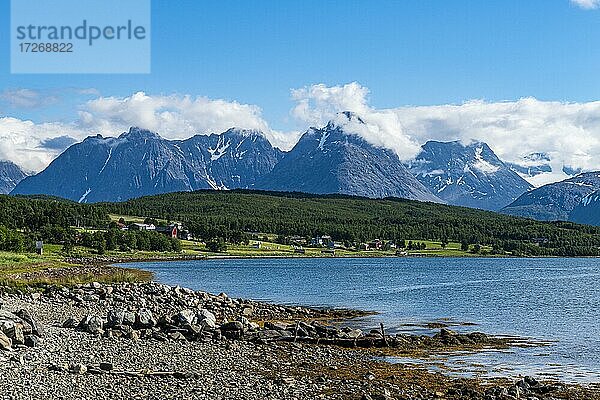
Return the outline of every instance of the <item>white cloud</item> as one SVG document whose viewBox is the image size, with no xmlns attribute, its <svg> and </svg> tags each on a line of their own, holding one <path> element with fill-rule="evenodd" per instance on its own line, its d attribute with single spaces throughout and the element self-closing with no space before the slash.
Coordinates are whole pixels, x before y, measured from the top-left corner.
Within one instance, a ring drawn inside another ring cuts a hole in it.
<svg viewBox="0 0 600 400">
<path fill-rule="evenodd" d="M 365 121 L 364 125 L 351 122 L 347 127 L 375 145 L 392 149 L 405 161 L 418 154 L 420 144 L 428 140 L 460 140 L 466 143 L 476 139 L 488 143 L 502 160 L 533 167 L 537 158 L 525 157 L 532 153 L 545 153 L 549 158 L 552 172 L 531 178 L 531 183 L 540 184 L 565 178 L 562 167 L 586 170 L 600 170 L 600 105 L 600 101 L 583 103 L 545 102 L 530 97 L 508 102 L 490 102 L 475 100 L 456 105 L 408 106 L 377 110 L 368 103 L 369 89 L 355 82 L 338 86 L 314 85 L 291 91 L 295 104 L 290 113 L 304 132 L 309 125 L 322 126 L 340 111 L 354 111 Z M 60 152 L 60 146 L 46 146 L 67 135 L 78 140 L 99 133 L 108 136 L 116 136 L 134 125 L 153 130 L 170 139 L 186 138 L 195 134 L 220 133 L 233 126 L 242 128 L 262 130 L 272 143 L 287 150 L 297 141 L 299 133 L 278 131 L 271 128 L 258 106 L 229 101 L 181 95 L 150 95 L 141 92 L 125 97 L 98 97 L 81 105 L 78 120 L 71 123 L 50 122 L 41 124 L 9 117 L 0 118 L 0 159 L 9 159 L 30 170 L 41 170 Z M 539 157 L 540 163 L 546 162 L 544 157 Z"/>
<path fill-rule="evenodd" d="M 584 103 L 544 102 L 531 97 L 509 102 L 488 102 L 477 100 L 458 105 L 410 106 L 378 110 L 367 105 L 368 90 L 355 82 L 342 86 L 327 87 L 323 84 L 292 91 L 292 96 L 297 103 L 291 114 L 306 124 L 321 124 L 324 120 L 334 118 L 336 111 L 355 111 L 371 126 L 369 130 L 358 132 L 371 143 L 393 149 L 402 159 L 409 159 L 419 151 L 414 144 L 421 144 L 429 140 L 460 140 L 465 143 L 477 140 L 487 142 L 500 158 L 509 162 L 522 163 L 524 157 L 531 153 L 540 152 L 546 153 L 551 159 L 552 173 L 531 179 L 534 184 L 546 183 L 550 180 L 564 179 L 563 166 L 588 170 L 600 170 L 600 117 L 600 101 Z"/>
<path fill-rule="evenodd" d="M 55 122 L 37 124 L 33 122 L 9 117 L 0 118 L 0 159 L 8 159 L 29 170 L 38 171 L 47 166 L 61 149 L 47 145 L 67 136 L 80 140 L 90 135 L 117 136 L 134 125 L 157 132 L 166 139 L 183 139 L 199 134 L 221 133 L 232 127 L 261 130 L 272 144 L 286 150 L 290 149 L 298 139 L 299 132 L 282 132 L 271 129 L 261 114 L 262 110 L 258 106 L 207 98 L 177 95 L 161 96 L 153 96 L 140 92 L 127 97 L 98 97 L 85 103 L 80 106 L 79 119 L 70 124 Z M 32 103 L 22 100 L 36 97 L 26 89 L 21 89 L 21 96 L 12 96 L 13 100 L 19 98 L 23 107 Z M 89 95 L 96 93 L 93 89 L 84 91 Z"/>
<path fill-rule="evenodd" d="M 347 130 L 358 134 L 370 143 L 376 146 L 392 149 L 403 159 L 409 159 L 413 157 L 419 152 L 420 144 L 403 129 L 402 122 L 392 110 L 375 110 L 368 105 L 368 98 L 369 90 L 355 82 L 346 85 L 329 87 L 323 84 L 319 84 L 299 89 L 292 90 L 292 99 L 297 103 L 290 113 L 303 124 L 308 124 L 312 126 L 323 126 L 327 121 L 337 119 L 336 114 L 343 111 L 352 111 L 359 115 L 365 124 L 356 123 L 352 121 L 348 122 L 345 118 L 339 118 L 336 122 L 344 125 Z"/>
<path fill-rule="evenodd" d="M 367 97 L 370 90 L 354 82 L 345 85 L 329 87 L 323 84 L 318 84 L 298 89 L 291 89 L 292 99 L 297 102 L 296 106 L 292 109 L 291 113 L 295 118 L 304 122 L 314 123 L 318 126 L 322 126 L 327 122 L 337 113 L 341 111 L 353 111 L 359 114 L 364 114 L 370 109 L 367 103 Z"/>
<path fill-rule="evenodd" d="M 600 0 L 571 0 L 571 3 L 583 9 L 597 9 L 600 5 Z"/>
<path fill-rule="evenodd" d="M 57 123 L 49 123 L 37 124 L 31 121 L 24 121 L 19 119 L 8 117 L 2 117 L 0 120 L 0 159 L 12 161 L 24 168 L 31 171 L 39 171 L 49 164 L 58 154 L 61 150 L 55 150 L 42 147 L 44 141 L 66 135 L 72 136 L 82 140 L 86 135 L 73 125 Z"/>
<path fill-rule="evenodd" d="M 8 89 L 0 93 L 0 101 L 7 104 L 13 108 L 36 108 L 50 105 L 58 102 L 58 97 L 51 95 L 45 95 L 38 91 L 34 90 L 21 88 L 22 89 Z"/>
<path fill-rule="evenodd" d="M 262 131 L 273 145 L 287 149 L 293 144 L 298 135 L 293 134 L 286 134 L 272 130 L 262 116 L 262 111 L 258 106 L 226 101 L 219 99 L 215 100 L 204 97 L 194 97 L 187 95 L 151 96 L 141 91 L 128 97 L 102 97 L 88 101 L 80 112 L 80 125 L 85 131 L 96 132 L 111 136 L 127 130 L 132 126 L 137 126 L 157 132 L 162 136 L 168 139 L 184 139 L 196 134 L 221 133 L 232 127 L 248 129 L 256 129 Z"/>
</svg>

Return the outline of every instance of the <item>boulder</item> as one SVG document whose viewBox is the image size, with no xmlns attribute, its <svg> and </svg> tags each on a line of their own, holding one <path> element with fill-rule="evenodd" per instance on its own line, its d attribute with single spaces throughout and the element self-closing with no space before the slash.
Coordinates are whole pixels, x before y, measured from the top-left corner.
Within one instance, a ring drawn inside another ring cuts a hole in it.
<svg viewBox="0 0 600 400">
<path fill-rule="evenodd" d="M 256 333 L 256 337 L 263 340 L 268 340 L 277 339 L 283 336 L 281 334 L 281 331 L 278 330 L 266 329 L 260 331 Z"/>
<path fill-rule="evenodd" d="M 197 321 L 197 325 L 201 326 L 204 329 L 208 329 L 213 330 L 217 327 L 215 315 L 211 312 L 205 309 L 200 309 L 196 315 Z"/>
<path fill-rule="evenodd" d="M 28 347 L 37 347 L 39 343 L 39 337 L 35 335 L 29 335 L 25 336 L 24 344 Z"/>
<path fill-rule="evenodd" d="M 114 368 L 112 363 L 106 362 L 100 362 L 99 366 L 100 370 L 105 371 L 112 371 L 113 369 Z"/>
<path fill-rule="evenodd" d="M 287 326 L 285 324 L 279 323 L 269 322 L 265 322 L 264 325 L 265 329 L 281 331 L 286 330 Z"/>
<path fill-rule="evenodd" d="M 220 330 L 225 337 L 229 339 L 240 339 L 244 334 L 244 327 L 241 321 L 231 321 L 221 325 Z"/>
<path fill-rule="evenodd" d="M 130 311 L 126 311 L 124 312 L 123 323 L 124 325 L 133 326 L 136 324 L 136 315 L 134 312 Z"/>
<path fill-rule="evenodd" d="M 252 306 L 245 306 L 242 310 L 242 315 L 246 317 L 249 317 L 253 315 L 254 310 Z"/>
<path fill-rule="evenodd" d="M 136 314 L 135 326 L 138 328 L 151 328 L 156 325 L 156 321 L 153 316 L 152 312 L 148 309 L 142 308 Z"/>
<path fill-rule="evenodd" d="M 244 327 L 243 323 L 239 321 L 232 321 L 224 324 L 220 326 L 221 331 L 243 331 Z"/>
<path fill-rule="evenodd" d="M 21 345 L 25 343 L 24 331 L 23 330 L 23 325 L 19 323 L 12 320 L 0 320 L 0 330 L 8 337 L 12 340 L 12 344 L 21 344 Z"/>
<path fill-rule="evenodd" d="M 87 372 L 87 368 L 84 364 L 78 363 L 77 363 L 69 366 L 69 372 L 73 373 L 74 374 L 84 374 Z"/>
<path fill-rule="evenodd" d="M 0 332 L 0 349 L 4 350 L 8 350 L 8 351 L 12 350 L 12 340 L 1 331 Z"/>
<path fill-rule="evenodd" d="M 109 310 L 107 316 L 107 326 L 112 327 L 120 325 L 123 325 L 126 311 L 124 310 Z"/>
<path fill-rule="evenodd" d="M 16 314 L 16 315 L 28 324 L 31 328 L 31 334 L 39 336 L 43 336 L 44 332 L 43 333 L 43 328 L 30 314 L 27 310 L 21 309 Z"/>
<path fill-rule="evenodd" d="M 197 313 L 189 309 L 187 309 L 180 311 L 176 316 L 176 320 L 178 324 L 182 326 L 194 324 L 197 319 Z"/>
<path fill-rule="evenodd" d="M 62 327 L 65 328 L 70 328 L 72 329 L 77 327 L 79 323 L 75 318 L 71 317 L 69 318 L 63 322 Z"/>
<path fill-rule="evenodd" d="M 82 319 L 79 325 L 79 329 L 86 332 L 93 334 L 102 334 L 103 332 L 104 323 L 102 319 L 96 316 L 88 315 Z"/>
</svg>

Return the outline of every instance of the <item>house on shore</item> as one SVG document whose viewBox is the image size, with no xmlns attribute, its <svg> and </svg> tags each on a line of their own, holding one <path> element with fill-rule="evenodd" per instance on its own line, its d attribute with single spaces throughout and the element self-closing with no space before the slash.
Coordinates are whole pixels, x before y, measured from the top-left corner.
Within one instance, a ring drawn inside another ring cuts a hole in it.
<svg viewBox="0 0 600 400">
<path fill-rule="evenodd" d="M 330 235 L 323 235 L 321 236 L 317 236 L 312 238 L 310 244 L 313 246 L 321 246 L 334 247 L 335 243 Z"/>
<path fill-rule="evenodd" d="M 174 223 L 162 226 L 155 226 L 154 224 L 136 223 L 131 223 L 127 228 L 128 230 L 145 231 L 154 231 L 165 235 L 171 238 L 176 238 L 184 240 L 192 240 L 193 236 L 182 225 L 178 223 Z"/>
<path fill-rule="evenodd" d="M 137 223 L 133 223 L 129 225 L 129 230 L 146 231 L 155 231 L 157 227 L 153 224 Z"/>
<path fill-rule="evenodd" d="M 171 238 L 178 238 L 180 230 L 179 229 L 179 225 L 177 224 L 169 224 L 171 225 L 164 226 L 160 226 L 156 227 L 156 232 L 162 233 Z"/>
</svg>

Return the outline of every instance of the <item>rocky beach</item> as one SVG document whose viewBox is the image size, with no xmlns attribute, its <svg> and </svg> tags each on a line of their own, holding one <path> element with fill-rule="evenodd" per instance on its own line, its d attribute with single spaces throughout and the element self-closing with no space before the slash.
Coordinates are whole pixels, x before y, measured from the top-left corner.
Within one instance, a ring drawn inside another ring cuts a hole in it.
<svg viewBox="0 0 600 400">
<path fill-rule="evenodd" d="M 383 327 L 366 332 L 352 327 L 351 319 L 365 314 L 361 311 L 320 309 L 286 306 L 232 298 L 223 293 L 218 295 L 155 283 L 134 283 L 113 285 L 93 283 L 71 287 L 50 286 L 33 290 L 1 289 L 0 328 L 0 398 L 5 399 L 105 399 L 241 399 L 422 399 L 437 398 L 460 399 L 600 399 L 598 388 L 565 385 L 557 382 L 541 382 L 531 377 L 491 380 L 455 378 L 414 367 L 380 361 L 376 355 L 406 355 L 440 351 L 510 347 L 510 341 L 476 332 L 461 335 L 443 327 L 434 336 L 402 334 L 389 335 Z"/>
</svg>

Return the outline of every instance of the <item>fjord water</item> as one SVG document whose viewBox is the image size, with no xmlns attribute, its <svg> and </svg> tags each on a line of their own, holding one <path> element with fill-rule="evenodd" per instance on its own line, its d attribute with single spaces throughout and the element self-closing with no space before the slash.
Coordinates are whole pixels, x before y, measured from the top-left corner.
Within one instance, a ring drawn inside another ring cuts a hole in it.
<svg viewBox="0 0 600 400">
<path fill-rule="evenodd" d="M 230 296 L 290 304 L 352 308 L 376 311 L 380 314 L 352 322 L 364 328 L 384 323 L 389 331 L 411 330 L 423 331 L 422 322 L 442 321 L 458 324 L 451 329 L 481 331 L 492 334 L 511 335 L 553 342 L 547 347 L 518 348 L 505 352 L 486 352 L 473 355 L 454 355 L 444 365 L 457 373 L 470 375 L 503 376 L 526 374 L 558 378 L 573 382 L 600 382 L 600 259 L 424 258 L 396 258 L 364 259 L 331 258 L 317 259 L 238 259 L 132 264 L 127 265 L 152 271 L 159 282 L 217 293 L 225 292 Z M 435 368 L 437 359 L 427 361 L 429 368 Z M 478 326 L 466 326 L 459 323 L 472 323 Z"/>
</svg>

